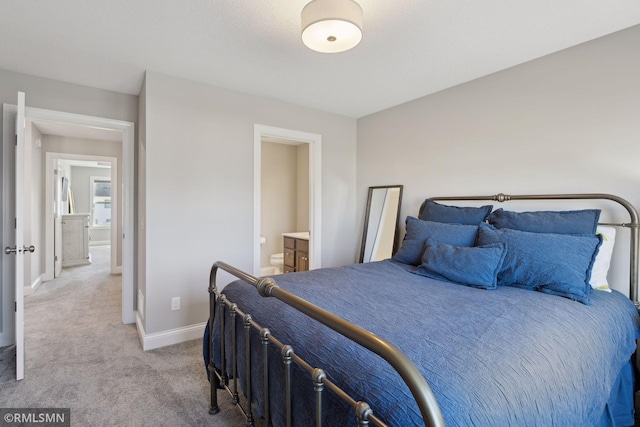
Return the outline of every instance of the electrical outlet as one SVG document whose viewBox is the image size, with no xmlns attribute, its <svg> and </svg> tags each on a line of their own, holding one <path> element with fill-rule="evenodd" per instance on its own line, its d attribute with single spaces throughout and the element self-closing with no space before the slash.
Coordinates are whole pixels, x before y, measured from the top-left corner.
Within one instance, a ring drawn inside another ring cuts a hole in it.
<svg viewBox="0 0 640 427">
<path fill-rule="evenodd" d="M 173 297 L 171 303 L 171 310 L 173 311 L 180 310 L 180 297 Z"/>
</svg>

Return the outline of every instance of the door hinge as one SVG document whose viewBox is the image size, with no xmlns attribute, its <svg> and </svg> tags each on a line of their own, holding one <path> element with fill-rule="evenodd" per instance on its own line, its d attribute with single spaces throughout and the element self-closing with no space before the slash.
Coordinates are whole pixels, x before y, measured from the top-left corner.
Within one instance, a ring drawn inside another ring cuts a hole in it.
<svg viewBox="0 0 640 427">
<path fill-rule="evenodd" d="M 17 312 L 17 301 L 15 301 L 14 304 L 14 311 Z"/>
<path fill-rule="evenodd" d="M 18 138 L 17 133 L 15 136 L 15 144 L 17 147 Z"/>
<path fill-rule="evenodd" d="M 14 229 L 17 229 L 17 218 L 14 218 Z"/>
<path fill-rule="evenodd" d="M 54 256 L 54 261 L 58 261 L 58 256 Z"/>
</svg>

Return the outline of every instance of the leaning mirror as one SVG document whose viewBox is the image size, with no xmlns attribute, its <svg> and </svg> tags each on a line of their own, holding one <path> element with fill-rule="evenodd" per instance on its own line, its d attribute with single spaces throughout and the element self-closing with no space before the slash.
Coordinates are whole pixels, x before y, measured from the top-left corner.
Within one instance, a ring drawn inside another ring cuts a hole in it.
<svg viewBox="0 0 640 427">
<path fill-rule="evenodd" d="M 360 262 L 369 262 L 382 260 L 390 258 L 395 252 L 397 245 L 398 217 L 399 217 L 402 195 L 403 185 L 395 185 L 393 186 L 385 186 L 369 187 L 365 216 L 360 258 Z"/>
</svg>

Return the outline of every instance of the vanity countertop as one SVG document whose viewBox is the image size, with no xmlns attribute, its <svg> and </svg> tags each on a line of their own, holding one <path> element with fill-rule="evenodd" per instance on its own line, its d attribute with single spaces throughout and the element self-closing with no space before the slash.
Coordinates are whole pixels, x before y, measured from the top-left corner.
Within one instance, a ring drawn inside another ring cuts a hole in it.
<svg viewBox="0 0 640 427">
<path fill-rule="evenodd" d="M 290 232 L 286 233 L 282 233 L 282 236 L 287 237 L 298 239 L 309 240 L 310 236 L 310 232 Z"/>
</svg>

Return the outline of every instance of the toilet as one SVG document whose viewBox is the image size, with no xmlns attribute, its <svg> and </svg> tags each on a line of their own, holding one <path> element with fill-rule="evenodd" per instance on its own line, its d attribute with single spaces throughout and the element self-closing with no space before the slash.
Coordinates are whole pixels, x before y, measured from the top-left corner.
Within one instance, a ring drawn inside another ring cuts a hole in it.
<svg viewBox="0 0 640 427">
<path fill-rule="evenodd" d="M 270 263 L 275 269 L 274 275 L 275 274 L 282 274 L 282 269 L 283 265 L 284 255 L 283 253 L 277 253 L 270 256 Z"/>
</svg>

